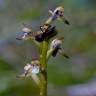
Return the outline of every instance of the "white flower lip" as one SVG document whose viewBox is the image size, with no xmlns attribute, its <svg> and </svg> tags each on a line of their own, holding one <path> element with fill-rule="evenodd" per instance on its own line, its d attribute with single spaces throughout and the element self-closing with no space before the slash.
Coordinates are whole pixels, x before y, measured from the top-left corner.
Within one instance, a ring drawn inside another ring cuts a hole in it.
<svg viewBox="0 0 96 96">
<path fill-rule="evenodd" d="M 33 31 L 29 28 L 25 27 L 21 30 L 24 32 L 30 32 Z"/>
<path fill-rule="evenodd" d="M 27 64 L 24 68 L 25 71 L 31 70 L 31 73 L 34 74 L 38 74 L 40 72 L 40 68 L 39 65 L 37 65 L 33 64 L 35 65 Z"/>
<path fill-rule="evenodd" d="M 62 41 L 58 39 L 54 39 L 52 42 L 50 47 L 53 48 L 60 47 L 62 43 Z"/>
<path fill-rule="evenodd" d="M 40 71 L 40 67 L 36 65 L 37 66 L 32 66 L 32 73 L 34 74 L 38 74 Z"/>
</svg>

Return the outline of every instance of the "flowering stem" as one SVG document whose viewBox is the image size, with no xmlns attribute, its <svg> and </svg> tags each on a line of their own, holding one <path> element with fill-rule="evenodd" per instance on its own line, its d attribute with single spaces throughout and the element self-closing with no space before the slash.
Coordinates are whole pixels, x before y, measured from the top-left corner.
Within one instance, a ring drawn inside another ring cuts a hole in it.
<svg viewBox="0 0 96 96">
<path fill-rule="evenodd" d="M 43 41 L 42 44 L 42 51 L 40 55 L 40 62 L 42 69 L 42 70 L 40 74 L 40 96 L 47 96 L 47 60 L 46 59 L 48 47 L 48 41 Z"/>
</svg>

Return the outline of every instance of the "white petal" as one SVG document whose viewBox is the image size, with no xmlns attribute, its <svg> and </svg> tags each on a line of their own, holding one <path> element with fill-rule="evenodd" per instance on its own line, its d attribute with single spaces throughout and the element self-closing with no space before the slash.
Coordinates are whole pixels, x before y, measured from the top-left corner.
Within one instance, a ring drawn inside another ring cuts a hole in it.
<svg viewBox="0 0 96 96">
<path fill-rule="evenodd" d="M 32 30 L 26 27 L 25 27 L 21 30 L 24 32 L 31 32 Z"/>
<path fill-rule="evenodd" d="M 27 64 L 24 68 L 24 70 L 27 70 L 32 67 L 30 64 Z"/>
</svg>

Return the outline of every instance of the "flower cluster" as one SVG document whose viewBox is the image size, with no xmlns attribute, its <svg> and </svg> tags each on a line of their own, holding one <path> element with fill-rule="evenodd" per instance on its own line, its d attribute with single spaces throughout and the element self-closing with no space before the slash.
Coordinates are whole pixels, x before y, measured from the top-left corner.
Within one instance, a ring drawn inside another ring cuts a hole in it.
<svg viewBox="0 0 96 96">
<path fill-rule="evenodd" d="M 44 62 L 49 59 L 50 56 L 52 56 L 55 57 L 57 55 L 57 53 L 59 53 L 62 54 L 64 57 L 69 58 L 69 56 L 66 55 L 63 51 L 63 50 L 61 46 L 62 46 L 62 43 L 64 38 L 63 37 L 60 37 L 60 38 L 56 38 L 52 40 L 52 42 L 49 40 L 51 39 L 58 34 L 58 32 L 57 33 L 56 26 L 54 26 L 52 24 L 53 21 L 55 21 L 56 19 L 61 20 L 65 22 L 65 24 L 69 24 L 68 20 L 65 19 L 65 17 L 64 17 L 64 8 L 62 6 L 57 7 L 53 12 L 50 9 L 49 12 L 51 15 L 44 23 L 42 26 L 40 26 L 40 30 L 36 32 L 33 31 L 32 26 L 24 24 L 24 28 L 22 30 L 23 35 L 20 37 L 15 38 L 19 40 L 28 40 L 28 39 L 31 39 L 35 41 L 36 44 L 38 43 L 39 45 L 40 46 L 41 43 L 41 47 L 40 47 L 42 52 L 40 53 L 40 55 L 43 59 L 40 60 L 40 59 L 35 59 L 31 61 L 31 63 L 26 64 L 26 66 L 24 67 L 24 73 L 18 76 L 18 77 L 28 77 L 28 76 L 31 76 L 32 78 L 36 83 L 39 84 L 40 81 L 39 73 L 44 72 L 45 69 L 44 66 L 42 66 L 42 61 L 44 61 Z M 50 46 L 48 50 L 46 50 L 44 49 L 46 46 L 44 45 L 44 47 L 42 46 L 42 42 L 44 42 L 45 41 L 48 42 L 49 45 L 49 42 L 51 42 L 50 44 Z M 43 52 L 43 49 L 44 49 L 44 52 Z M 44 55 L 44 58 L 43 58 L 43 55 Z M 43 60 L 45 58 L 45 61 Z M 46 54 L 43 53 L 45 52 Z M 43 54 L 43 55 L 42 55 Z"/>
</svg>

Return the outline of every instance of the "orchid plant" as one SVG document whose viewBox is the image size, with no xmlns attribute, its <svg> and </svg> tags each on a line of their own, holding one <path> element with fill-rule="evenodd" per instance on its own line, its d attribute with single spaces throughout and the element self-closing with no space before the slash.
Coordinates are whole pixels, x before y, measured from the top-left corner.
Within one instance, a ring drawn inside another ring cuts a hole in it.
<svg viewBox="0 0 96 96">
<path fill-rule="evenodd" d="M 69 58 L 70 57 L 66 55 L 63 51 L 62 47 L 63 39 L 65 38 L 61 37 L 58 37 L 54 39 L 53 38 L 58 34 L 57 29 L 56 31 L 56 26 L 53 26 L 52 23 L 53 22 L 56 20 L 60 20 L 64 22 L 65 24 L 69 24 L 69 22 L 65 19 L 64 14 L 64 8 L 61 6 L 57 7 L 54 11 L 49 10 L 49 12 L 51 16 L 46 20 L 42 26 L 40 26 L 40 30 L 36 32 L 34 32 L 32 26 L 30 25 L 24 24 L 24 28 L 22 30 L 23 35 L 21 37 L 17 37 L 16 39 L 21 40 L 27 40 L 31 39 L 36 44 L 39 49 L 39 54 L 40 54 L 38 59 L 34 59 L 29 63 L 25 65 L 24 69 L 24 73 L 20 75 L 16 76 L 20 78 L 27 77 L 29 77 L 29 75 L 32 79 L 40 89 L 40 96 L 47 96 L 47 65 L 48 61 L 51 56 L 55 57 L 57 54 L 58 53 L 59 53 L 65 57 L 65 58 Z M 51 41 L 51 38 L 54 40 Z"/>
</svg>

